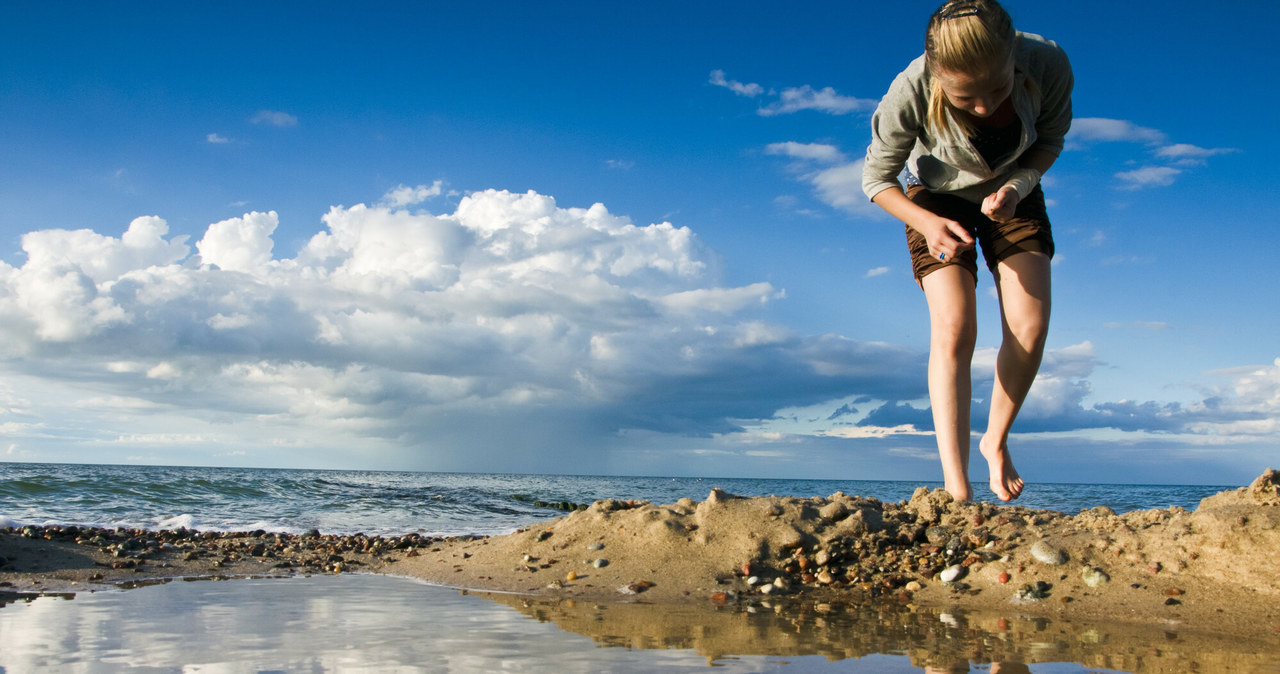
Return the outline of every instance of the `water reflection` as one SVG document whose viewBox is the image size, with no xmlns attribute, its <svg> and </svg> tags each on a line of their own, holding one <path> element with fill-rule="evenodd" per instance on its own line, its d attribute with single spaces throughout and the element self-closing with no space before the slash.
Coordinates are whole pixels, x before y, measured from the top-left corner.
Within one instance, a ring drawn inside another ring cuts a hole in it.
<svg viewBox="0 0 1280 674">
<path fill-rule="evenodd" d="M 1279 645 L 1204 634 L 1182 629 L 1121 623 L 1089 624 L 1017 615 L 1015 608 L 1004 614 L 949 612 L 894 606 L 873 607 L 804 602 L 727 606 L 660 606 L 632 603 L 597 604 L 567 600 L 538 599 L 514 595 L 484 594 L 487 599 L 511 606 L 537 620 L 552 622 L 567 631 L 583 634 L 605 645 L 641 649 L 687 649 L 699 653 L 710 663 L 732 656 L 755 655 L 777 656 L 816 655 L 832 661 L 847 661 L 885 653 L 905 653 L 912 665 L 930 672 L 966 672 L 976 669 L 1010 673 L 1029 671 L 1027 666 L 1043 663 L 1074 663 L 1080 667 L 1052 671 L 1112 670 L 1138 672 L 1251 671 L 1280 672 Z"/>
<path fill-rule="evenodd" d="M 534 599 L 516 595 L 468 594 L 398 578 L 347 575 L 334 577 L 185 582 L 77 595 L 73 600 L 47 598 L 12 603 L 0 609 L 0 671 L 253 671 L 598 672 L 704 671 L 708 666 L 730 672 L 861 672 L 978 671 L 1095 672 L 1107 669 L 1125 671 L 1276 671 L 1276 660 L 1266 645 L 1217 640 L 1174 631 L 1080 625 L 1027 618 L 809 604 L 766 606 L 657 606 L 638 603 L 601 604 Z"/>
</svg>

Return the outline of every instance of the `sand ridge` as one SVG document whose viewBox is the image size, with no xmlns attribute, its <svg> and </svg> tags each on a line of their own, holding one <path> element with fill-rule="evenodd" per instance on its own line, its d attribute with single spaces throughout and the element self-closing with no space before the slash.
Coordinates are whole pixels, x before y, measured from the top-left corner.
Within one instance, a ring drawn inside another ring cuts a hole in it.
<svg viewBox="0 0 1280 674">
<path fill-rule="evenodd" d="M 884 600 L 917 605 L 1015 608 L 1019 613 L 1193 625 L 1210 630 L 1280 639 L 1280 474 L 1270 469 L 1247 487 L 1206 498 L 1195 511 L 1175 508 L 1117 514 L 1103 506 L 1074 515 L 1018 507 L 954 502 L 945 491 L 920 488 L 907 503 L 890 503 L 838 493 L 826 498 L 739 498 L 716 489 L 702 503 L 685 499 L 668 505 L 600 500 L 585 510 L 505 536 L 442 542 L 398 564 L 393 571 L 456 587 L 595 600 L 740 602 L 764 597 L 810 597 L 859 602 Z"/>
</svg>

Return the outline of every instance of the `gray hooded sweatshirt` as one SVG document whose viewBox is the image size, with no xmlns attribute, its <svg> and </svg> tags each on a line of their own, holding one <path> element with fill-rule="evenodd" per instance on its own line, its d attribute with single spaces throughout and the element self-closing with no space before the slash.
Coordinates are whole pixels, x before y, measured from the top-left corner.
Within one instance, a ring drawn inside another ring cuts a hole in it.
<svg viewBox="0 0 1280 674">
<path fill-rule="evenodd" d="M 1022 135 L 1016 151 L 1007 155 L 997 166 L 989 166 L 956 123 L 949 119 L 952 133 L 937 136 L 926 124 L 931 79 L 922 54 L 897 76 L 872 117 L 872 137 L 863 170 L 863 190 L 869 200 L 885 189 L 901 186 L 898 179 L 904 167 L 926 188 L 934 192 L 949 193 L 978 203 L 1001 186 L 1011 173 L 1019 168 L 1017 161 L 1028 149 L 1040 149 L 1059 155 L 1072 120 L 1071 94 L 1074 79 L 1067 55 L 1057 44 L 1038 35 L 1019 32 L 1015 49 L 1015 80 L 1011 95 L 1014 108 L 1022 124 Z"/>
</svg>

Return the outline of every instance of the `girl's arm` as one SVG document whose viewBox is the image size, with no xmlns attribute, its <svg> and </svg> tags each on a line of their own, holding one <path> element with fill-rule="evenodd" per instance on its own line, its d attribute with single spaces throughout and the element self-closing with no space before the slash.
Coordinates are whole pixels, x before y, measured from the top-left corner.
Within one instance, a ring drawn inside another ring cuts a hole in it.
<svg viewBox="0 0 1280 674">
<path fill-rule="evenodd" d="M 871 199 L 874 203 L 924 236 L 928 243 L 931 257 L 947 260 L 952 259 L 961 251 L 973 248 L 974 240 L 960 223 L 937 215 L 911 201 L 900 187 L 892 187 L 880 191 Z"/>
<path fill-rule="evenodd" d="M 981 210 L 987 217 L 997 221 L 1007 220 L 1013 216 L 1018 204 L 1038 183 L 1041 177 L 1055 162 L 1058 155 L 1048 150 L 1031 148 L 1019 160 L 1020 169 L 1006 183 L 984 199 Z"/>
</svg>

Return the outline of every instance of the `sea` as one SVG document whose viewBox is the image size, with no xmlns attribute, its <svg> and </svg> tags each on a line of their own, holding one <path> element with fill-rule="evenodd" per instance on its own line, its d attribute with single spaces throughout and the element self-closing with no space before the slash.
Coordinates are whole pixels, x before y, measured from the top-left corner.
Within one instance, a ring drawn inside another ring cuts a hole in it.
<svg viewBox="0 0 1280 674">
<path fill-rule="evenodd" d="M 133 589 L 78 592 L 73 599 L 47 597 L 0 606 L 0 673 L 37 671 L 258 672 L 290 671 L 569 672 L 729 671 L 841 672 L 1000 671 L 995 657 L 1012 658 L 1005 671 L 1062 672 L 1137 671 L 1134 659 L 1150 646 L 1147 636 L 1108 635 L 1100 626 L 1025 624 L 1042 642 L 1054 633 L 1062 648 L 992 648 L 993 641 L 1019 632 L 1021 618 L 972 616 L 959 612 L 868 617 L 854 608 L 810 612 L 801 622 L 780 604 L 688 615 L 642 604 L 588 606 L 471 592 L 388 576 L 345 574 L 277 579 L 156 583 Z M 400 536 L 498 535 L 565 515 L 565 509 L 607 498 L 669 503 L 685 497 L 701 502 L 715 487 L 740 496 L 829 496 L 837 492 L 894 502 L 909 499 L 917 487 L 939 488 L 940 482 L 597 476 L 9 463 L 0 463 L 0 527 L 65 524 L 162 530 L 306 532 Z M 1018 505 L 1069 513 L 1104 505 L 1118 512 L 1177 506 L 1193 510 L 1203 498 L 1235 486 L 1037 483 L 1029 485 Z"/>
</svg>

